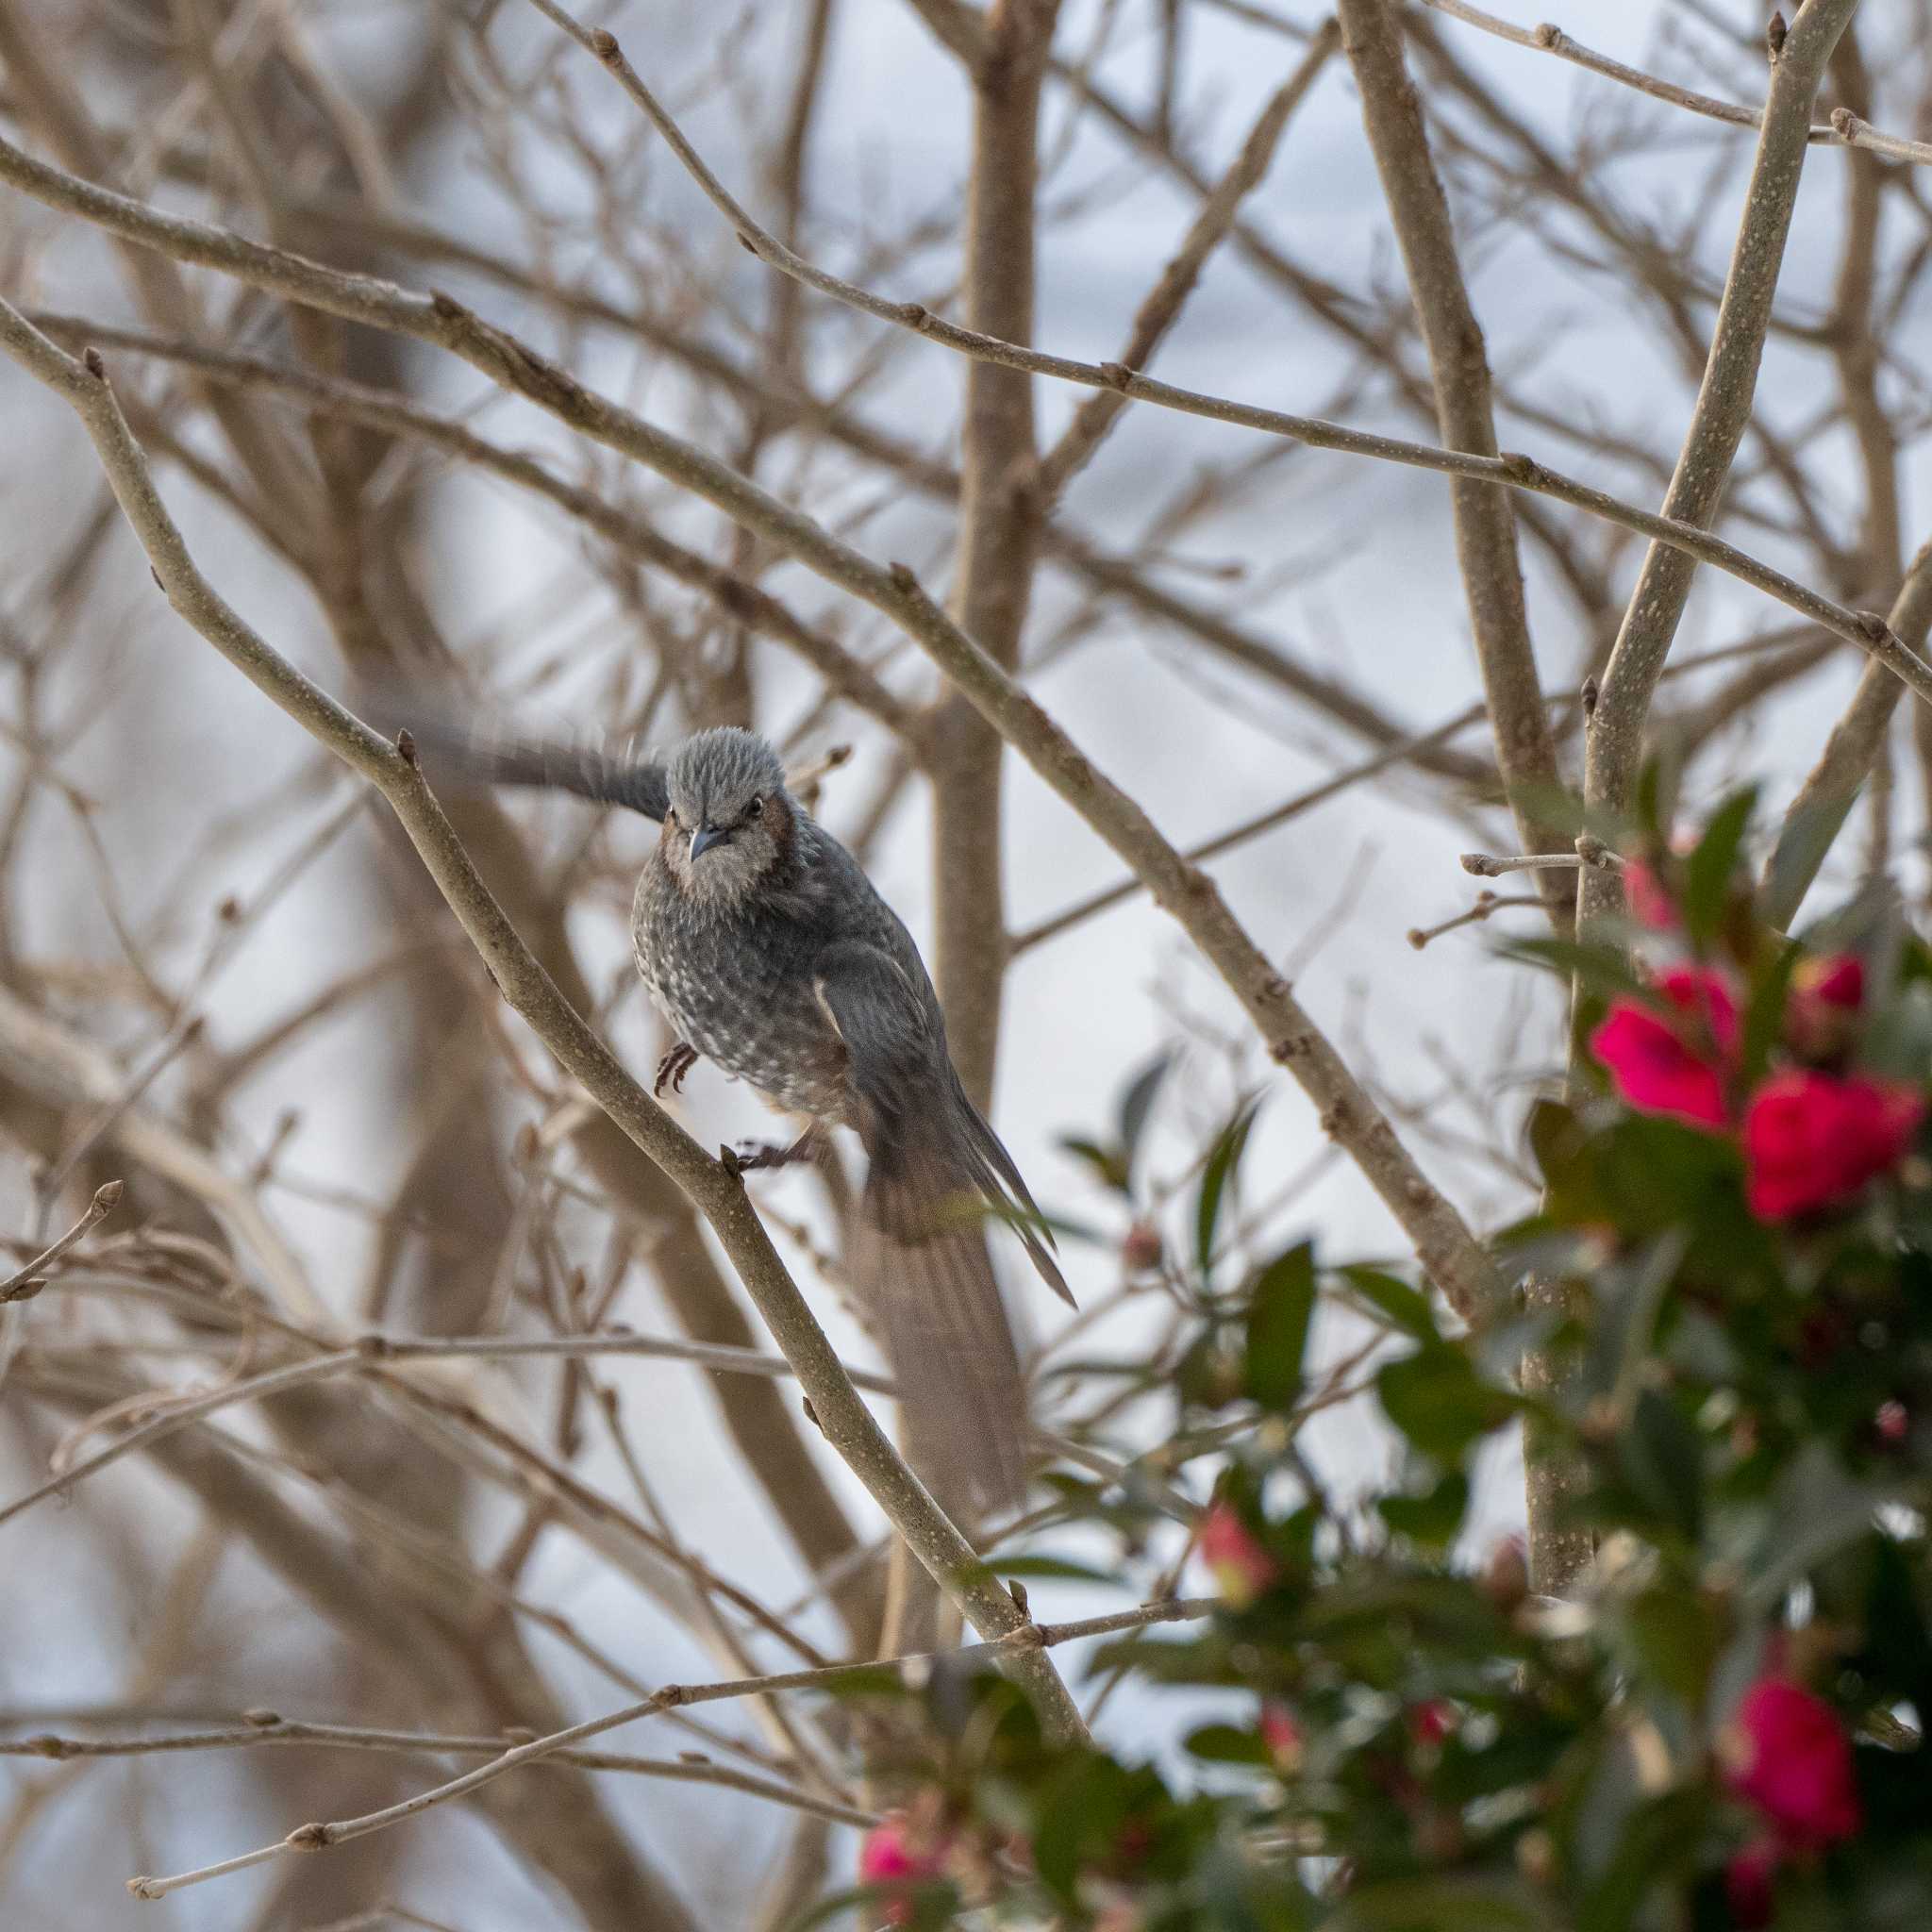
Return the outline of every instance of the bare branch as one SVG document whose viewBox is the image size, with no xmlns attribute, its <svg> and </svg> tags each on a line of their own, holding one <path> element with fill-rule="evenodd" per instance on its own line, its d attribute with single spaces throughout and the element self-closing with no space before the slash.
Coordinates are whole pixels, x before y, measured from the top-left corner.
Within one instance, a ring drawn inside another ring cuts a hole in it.
<svg viewBox="0 0 1932 1932">
<path fill-rule="evenodd" d="M 889 614 L 899 615 L 883 572 L 699 449 L 592 391 L 529 347 L 444 295 L 424 296 L 369 277 L 345 274 L 199 222 L 170 216 L 53 169 L 0 139 L 0 177 L 48 205 L 66 209 L 115 233 L 319 308 L 441 345 L 577 430 L 665 475 L 770 538 L 778 547 Z M 1488 459 L 1201 394 L 1107 365 L 1091 365 L 980 337 L 941 322 L 918 305 L 894 305 L 855 290 L 856 305 L 980 358 L 1090 386 L 1117 388 L 1136 399 L 1335 450 L 1546 494 L 1622 525 L 1687 558 L 1708 562 L 1774 597 L 1883 662 L 1930 704 L 1932 668 L 1900 644 L 1875 614 L 1852 611 L 1691 523 L 1644 511 L 1513 452 Z"/>
<path fill-rule="evenodd" d="M 1339 0 L 1344 47 L 1358 84 L 1365 127 L 1393 223 L 1429 357 L 1441 438 L 1451 448 L 1489 457 L 1498 455 L 1491 375 L 1483 336 L 1466 288 L 1448 202 L 1433 162 L 1419 98 L 1407 74 L 1391 0 Z M 1529 801 L 1556 793 L 1560 780 L 1529 628 L 1511 497 L 1471 480 L 1458 478 L 1450 491 L 1457 547 L 1499 765 L 1524 844 L 1540 848 L 1556 835 Z M 1550 878 L 1540 884 L 1557 926 L 1568 927 L 1574 905 L 1568 883 Z"/>
<path fill-rule="evenodd" d="M 1776 925 L 1789 928 L 1872 770 L 1896 706 L 1899 685 L 1874 663 L 1867 664 L 1848 707 L 1832 730 L 1822 754 L 1787 809 L 1760 887 L 1766 918 Z M 1915 556 L 1887 622 L 1910 648 L 1923 649 L 1932 625 L 1932 541 Z"/>
<path fill-rule="evenodd" d="M 1341 42 L 1337 23 L 1330 18 L 1315 32 L 1301 61 L 1264 105 L 1234 161 L 1204 202 L 1191 227 L 1138 311 L 1117 361 L 1130 369 L 1144 366 L 1177 318 L 1209 257 L 1231 230 L 1242 203 L 1266 176 L 1291 118 L 1313 86 Z M 1040 459 L 1039 486 L 1049 503 L 1057 499 L 1094 455 L 1127 404 L 1124 393 L 1102 391 L 1080 407 L 1054 447 Z"/>
<path fill-rule="evenodd" d="M 75 1246 L 114 1209 L 123 1195 L 124 1184 L 118 1179 L 102 1184 L 95 1191 L 86 1211 L 68 1230 L 6 1279 L 0 1281 L 0 1304 L 28 1298 L 22 1292 L 46 1269 Z"/>
<path fill-rule="evenodd" d="M 482 955 L 505 999 L 634 1142 L 665 1172 L 708 1220 L 809 1397 L 824 1436 L 863 1482 L 933 1577 L 982 1631 L 998 1636 L 1024 1622 L 1007 1592 L 981 1574 L 971 1547 L 933 1503 L 861 1402 L 763 1229 L 739 1180 L 708 1156 L 641 1090 L 569 1005 L 508 924 L 425 785 L 410 752 L 388 743 L 307 680 L 235 612 L 201 575 L 154 486 L 96 357 L 82 361 L 68 357 L 8 306 L 0 302 L 0 348 L 75 408 L 173 607 L 282 708 L 382 791 L 438 886 Z M 1083 1727 L 1064 1687 L 1043 1657 L 1013 1660 L 1052 1727 L 1077 1736 Z"/>
<path fill-rule="evenodd" d="M 589 1739 L 658 1713 L 708 1702 L 810 1689 L 872 1676 L 883 1669 L 927 1669 L 941 1655 L 955 1660 L 982 1659 L 1008 1662 L 1019 1657 L 1037 1657 L 1053 1646 L 1077 1638 L 1201 1617 L 1215 1608 L 1214 1599 L 1176 1599 L 1073 1624 L 1047 1626 L 1024 1623 L 1002 1639 L 942 1653 L 929 1653 L 708 1684 L 667 1686 L 644 1700 L 541 1738 L 504 1749 L 490 1763 L 383 1809 L 349 1820 L 301 1825 L 275 1844 L 171 1877 L 140 1876 L 127 1881 L 127 1889 L 140 1899 L 158 1900 L 185 1888 L 277 1857 L 284 1851 L 321 1851 L 409 1820 L 439 1804 L 466 1795 L 508 1772 L 550 1758 Z"/>
<path fill-rule="evenodd" d="M 1857 0 L 1812 0 L 1800 16 L 1774 69 L 1761 136 L 1703 383 L 1663 509 L 1672 521 L 1705 525 L 1714 517 L 1751 415 L 1760 362 L 1807 146 L 1809 108 L 1834 46 L 1849 22 Z M 1654 542 L 1630 597 L 1623 626 L 1604 675 L 1587 743 L 1586 795 L 1590 804 L 1621 809 L 1636 774 L 1650 700 L 1685 607 L 1698 560 L 1689 551 Z M 1614 892 L 1585 885 L 1583 916 L 1614 904 Z"/>
</svg>

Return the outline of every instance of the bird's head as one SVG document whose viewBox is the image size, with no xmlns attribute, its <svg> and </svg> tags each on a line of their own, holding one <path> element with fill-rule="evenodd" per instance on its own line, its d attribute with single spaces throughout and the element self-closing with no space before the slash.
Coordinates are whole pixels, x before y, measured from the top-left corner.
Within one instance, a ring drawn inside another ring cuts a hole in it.
<svg viewBox="0 0 1932 1932">
<path fill-rule="evenodd" d="M 794 806 L 786 790 L 783 766 L 773 747 L 762 738 L 740 727 L 718 727 L 695 735 L 675 752 L 667 767 L 669 811 L 664 822 L 663 849 L 675 881 L 693 898 L 718 907 L 748 899 L 790 860 L 794 834 Z"/>
</svg>

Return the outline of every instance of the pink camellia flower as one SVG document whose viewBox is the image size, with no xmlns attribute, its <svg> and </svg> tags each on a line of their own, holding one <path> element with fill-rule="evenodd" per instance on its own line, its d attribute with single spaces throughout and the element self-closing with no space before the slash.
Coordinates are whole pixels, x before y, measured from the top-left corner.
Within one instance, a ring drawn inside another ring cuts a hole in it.
<svg viewBox="0 0 1932 1932">
<path fill-rule="evenodd" d="M 1677 908 L 1655 869 L 1641 858 L 1625 860 L 1622 874 L 1628 906 L 1633 918 L 1645 927 L 1657 931 L 1674 930 L 1680 922 Z"/>
<path fill-rule="evenodd" d="M 943 1839 L 933 1840 L 919 1837 L 905 1811 L 890 1812 L 867 1833 L 860 1846 L 858 1874 L 862 1884 L 901 1894 L 887 1901 L 882 1911 L 889 1924 L 908 1924 L 914 1909 L 910 1892 L 941 1874 L 948 1846 Z"/>
<path fill-rule="evenodd" d="M 1737 1932 L 1758 1932 L 1772 1924 L 1774 1915 L 1774 1878 L 1782 1856 L 1775 1840 L 1768 1838 L 1756 1840 L 1737 1852 L 1725 1866 L 1724 1884 L 1731 1924 Z"/>
<path fill-rule="evenodd" d="M 1280 1572 L 1277 1564 L 1227 1502 L 1216 1500 L 1204 1514 L 1198 1542 L 1199 1554 L 1214 1579 L 1221 1597 L 1231 1607 L 1242 1610 L 1254 1603 L 1274 1584 Z"/>
<path fill-rule="evenodd" d="M 1679 965 L 1659 977 L 1657 988 L 1684 1019 L 1674 1022 L 1635 999 L 1617 999 L 1591 1038 L 1591 1049 L 1608 1071 L 1619 1096 L 1639 1111 L 1670 1116 L 1699 1126 L 1721 1128 L 1728 1118 L 1724 1074 L 1739 1040 L 1736 1003 L 1722 977 L 1707 969 Z"/>
<path fill-rule="evenodd" d="M 1773 1675 L 1761 1678 L 1746 1691 L 1722 1744 L 1727 1788 L 1763 1814 L 1783 1851 L 1817 1852 L 1854 1836 L 1862 1824 L 1850 1740 L 1837 1712 L 1822 1699 L 1789 1678 Z"/>
<path fill-rule="evenodd" d="M 1753 1214 L 1764 1222 L 1779 1221 L 1839 1202 L 1896 1164 L 1908 1148 L 1925 1114 L 1925 1097 L 1919 1089 L 1904 1083 L 1865 1076 L 1840 1078 L 1813 1071 L 1790 1069 L 1766 1079 L 1752 1096 L 1742 1122 L 1748 1203 Z"/>
<path fill-rule="evenodd" d="M 1290 1707 L 1280 1700 L 1268 1700 L 1262 1705 L 1257 1721 L 1257 1732 L 1275 1769 L 1283 1774 L 1291 1774 L 1300 1767 L 1303 1748 L 1302 1732 Z"/>
<path fill-rule="evenodd" d="M 1910 1432 L 1910 1415 L 1905 1405 L 1896 1399 L 1890 1399 L 1881 1404 L 1874 1416 L 1874 1427 L 1880 1439 L 1889 1444 L 1895 1445 L 1906 1441 Z"/>
<path fill-rule="evenodd" d="M 1806 958 L 1793 971 L 1785 1019 L 1787 1038 L 1799 1053 L 1822 1058 L 1840 1049 L 1850 1037 L 1853 1019 L 1863 1004 L 1865 990 L 1865 964 L 1856 954 L 1841 954 Z"/>
</svg>

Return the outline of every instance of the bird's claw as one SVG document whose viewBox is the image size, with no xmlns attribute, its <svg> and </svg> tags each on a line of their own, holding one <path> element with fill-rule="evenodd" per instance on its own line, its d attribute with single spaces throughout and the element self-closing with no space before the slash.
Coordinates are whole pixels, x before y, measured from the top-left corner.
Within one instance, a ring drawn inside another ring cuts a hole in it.
<svg viewBox="0 0 1932 1932">
<path fill-rule="evenodd" d="M 737 1151 L 729 1144 L 722 1144 L 719 1149 L 719 1161 L 728 1175 L 734 1178 L 741 1178 L 743 1171 L 743 1165 Z"/>
<path fill-rule="evenodd" d="M 735 1174 L 779 1169 L 810 1158 L 812 1151 L 811 1136 L 808 1134 L 788 1146 L 749 1141 L 741 1142 L 734 1148 L 721 1149 L 721 1158 L 727 1169 Z"/>
<path fill-rule="evenodd" d="M 681 1094 L 684 1078 L 700 1056 L 686 1042 L 678 1041 L 661 1058 L 657 1068 L 653 1092 L 660 1098 L 667 1083 L 675 1094 Z"/>
</svg>

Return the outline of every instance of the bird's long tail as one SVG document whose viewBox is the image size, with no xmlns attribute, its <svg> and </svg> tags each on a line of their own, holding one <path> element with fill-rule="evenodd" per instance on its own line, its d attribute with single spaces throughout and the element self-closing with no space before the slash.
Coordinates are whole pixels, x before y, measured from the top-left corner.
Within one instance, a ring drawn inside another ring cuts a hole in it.
<svg viewBox="0 0 1932 1932">
<path fill-rule="evenodd" d="M 970 1166 L 947 1147 L 942 1134 L 921 1132 L 912 1142 L 875 1156 L 847 1249 L 852 1280 L 874 1316 L 897 1382 L 908 1454 L 919 1475 L 948 1511 L 970 1521 L 990 1510 L 1018 1507 L 1025 1493 L 1030 1433 L 1025 1380 L 989 1252 L 982 1197 Z"/>
</svg>

